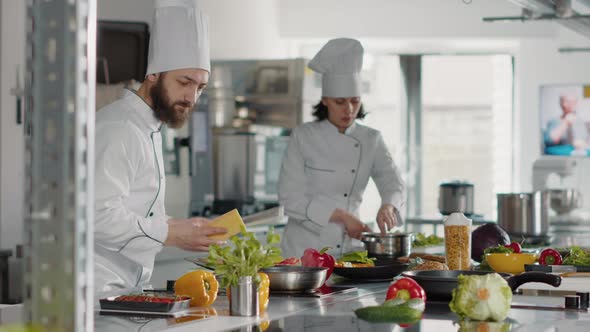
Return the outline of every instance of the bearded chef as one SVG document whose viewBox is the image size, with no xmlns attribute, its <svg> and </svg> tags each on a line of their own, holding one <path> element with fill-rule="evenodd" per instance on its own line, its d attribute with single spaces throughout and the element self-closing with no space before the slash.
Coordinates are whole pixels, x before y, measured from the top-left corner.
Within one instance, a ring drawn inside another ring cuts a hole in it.
<svg viewBox="0 0 590 332">
<path fill-rule="evenodd" d="M 226 229 L 207 226 L 210 220 L 202 218 L 172 218 L 166 214 L 164 203 L 166 185 L 164 169 L 161 131 L 163 124 L 175 129 L 183 126 L 189 118 L 196 102 L 207 85 L 210 68 L 208 18 L 199 10 L 194 0 L 156 0 L 149 49 L 147 74 L 138 91 L 127 90 L 120 99 L 100 110 L 96 117 L 95 216 L 94 234 L 95 242 L 94 270 L 95 276 L 95 292 L 100 293 L 147 284 L 152 274 L 156 254 L 165 246 L 174 246 L 185 250 L 206 251 L 208 246 L 217 243 L 206 236 L 224 233 Z"/>
<path fill-rule="evenodd" d="M 338 256 L 352 249 L 351 238 L 359 239 L 362 233 L 371 229 L 359 219 L 358 213 L 364 191 L 371 177 L 374 181 L 380 193 L 382 203 L 376 220 L 382 234 L 401 223 L 400 211 L 405 203 L 405 185 L 379 131 L 356 122 L 366 116 L 362 103 L 360 74 L 363 60 L 363 48 L 358 40 L 341 38 L 330 40 L 308 64 L 309 68 L 322 75 L 322 99 L 314 108 L 315 121 L 303 124 L 293 130 L 282 164 L 279 181 L 279 199 L 289 217 L 281 244 L 284 257 L 300 257 L 306 248 L 316 248 L 331 247 L 330 253 Z"/>
</svg>

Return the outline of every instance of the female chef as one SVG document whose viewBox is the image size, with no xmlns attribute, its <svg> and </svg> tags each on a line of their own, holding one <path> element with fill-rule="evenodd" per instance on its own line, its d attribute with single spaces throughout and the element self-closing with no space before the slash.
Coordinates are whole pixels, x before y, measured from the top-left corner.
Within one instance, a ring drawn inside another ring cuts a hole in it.
<svg viewBox="0 0 590 332">
<path fill-rule="evenodd" d="M 316 121 L 303 124 L 293 130 L 282 164 L 279 181 L 279 201 L 284 206 L 289 219 L 285 229 L 281 245 L 285 257 L 300 257 L 306 248 L 316 248 L 331 247 L 330 253 L 338 256 L 352 249 L 351 238 L 359 239 L 362 233 L 371 229 L 358 218 L 358 211 L 369 177 L 373 179 L 380 193 L 382 204 L 377 214 L 377 222 L 382 233 L 401 223 L 400 211 L 405 202 L 405 186 L 379 131 L 355 122 L 365 116 L 361 100 L 361 82 L 360 75 L 363 57 L 363 47 L 357 40 L 341 38 L 330 40 L 307 65 L 314 71 L 322 74 L 322 97 L 320 102 L 314 106 Z"/>
</svg>

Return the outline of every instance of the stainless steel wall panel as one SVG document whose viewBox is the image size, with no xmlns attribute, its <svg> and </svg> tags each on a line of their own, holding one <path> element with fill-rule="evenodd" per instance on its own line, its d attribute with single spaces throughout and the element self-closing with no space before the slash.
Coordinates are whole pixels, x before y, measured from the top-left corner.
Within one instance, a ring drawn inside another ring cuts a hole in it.
<svg viewBox="0 0 590 332">
<path fill-rule="evenodd" d="M 93 222 L 94 112 L 96 5 L 94 0 L 33 0 L 28 2 L 27 36 L 26 129 L 27 134 L 25 158 L 26 175 L 25 210 L 25 284 L 24 297 L 27 322 L 44 326 L 47 330 L 84 331 L 93 329 L 93 299 L 92 228 Z"/>
</svg>

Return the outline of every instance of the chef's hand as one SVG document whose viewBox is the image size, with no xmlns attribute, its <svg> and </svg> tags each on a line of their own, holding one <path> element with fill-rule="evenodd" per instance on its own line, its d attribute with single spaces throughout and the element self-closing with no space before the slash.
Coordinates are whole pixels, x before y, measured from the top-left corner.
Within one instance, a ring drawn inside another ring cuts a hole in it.
<svg viewBox="0 0 590 332">
<path fill-rule="evenodd" d="M 167 246 L 174 246 L 184 250 L 195 251 L 208 251 L 208 246 L 215 244 L 224 244 L 225 241 L 211 240 L 207 235 L 223 234 L 228 231 L 224 228 L 207 226 L 213 220 L 197 217 L 185 219 L 172 219 L 168 220 L 169 229 L 168 230 L 168 236 L 164 244 Z"/>
<path fill-rule="evenodd" d="M 363 232 L 370 232 L 371 230 L 369 226 L 363 223 L 360 219 L 344 210 L 340 209 L 335 209 L 330 218 L 331 222 L 339 223 L 343 225 L 347 233 L 351 238 L 360 239 Z"/>
<path fill-rule="evenodd" d="M 383 204 L 379 210 L 377 216 L 377 223 L 382 234 L 384 235 L 387 231 L 392 229 L 398 222 L 395 211 L 395 207 L 390 204 Z"/>
</svg>

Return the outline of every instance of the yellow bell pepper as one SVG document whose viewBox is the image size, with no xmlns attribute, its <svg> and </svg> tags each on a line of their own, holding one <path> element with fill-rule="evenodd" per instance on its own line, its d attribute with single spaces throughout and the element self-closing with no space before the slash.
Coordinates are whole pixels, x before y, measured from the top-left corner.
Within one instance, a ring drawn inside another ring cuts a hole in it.
<svg viewBox="0 0 590 332">
<path fill-rule="evenodd" d="M 174 289 L 176 295 L 188 296 L 191 297 L 190 306 L 208 306 L 214 303 L 217 297 L 217 292 L 219 287 L 219 283 L 215 278 L 214 274 L 203 270 L 197 270 L 186 273 L 175 282 Z"/>
<path fill-rule="evenodd" d="M 269 301 L 269 291 L 270 281 L 268 275 L 265 273 L 260 272 L 258 274 L 260 278 L 259 291 L 258 290 L 259 298 L 259 310 L 260 314 L 264 313 L 266 311 Z"/>
<path fill-rule="evenodd" d="M 268 316 L 269 315 L 265 313 L 264 316 L 261 312 L 260 322 L 258 323 L 258 327 L 261 332 L 263 332 L 267 331 L 270 325 L 270 320 Z"/>
</svg>

